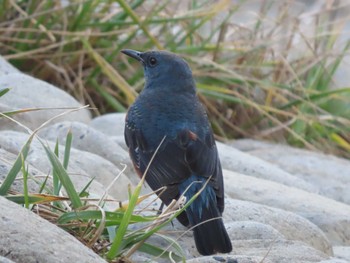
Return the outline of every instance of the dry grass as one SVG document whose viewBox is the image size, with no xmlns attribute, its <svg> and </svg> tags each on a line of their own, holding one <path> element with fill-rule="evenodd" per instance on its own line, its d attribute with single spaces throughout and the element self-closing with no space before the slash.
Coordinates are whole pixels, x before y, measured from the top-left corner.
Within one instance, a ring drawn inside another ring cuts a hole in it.
<svg viewBox="0 0 350 263">
<path fill-rule="evenodd" d="M 337 87 L 333 80 L 334 74 L 344 56 L 349 54 L 349 43 L 340 43 L 342 29 L 349 18 L 345 16 L 336 17 L 338 11 L 348 7 L 339 5 L 338 1 L 326 1 L 323 6 L 307 13 L 303 12 L 302 5 L 296 1 L 258 1 L 259 5 L 253 1 L 182 1 L 177 4 L 173 1 L 146 1 L 142 0 L 128 1 L 102 1 L 98 0 L 74 1 L 35 0 L 29 1 L 4 0 L 0 9 L 0 53 L 23 71 L 54 84 L 70 93 L 81 102 L 96 108 L 95 114 L 126 110 L 142 87 L 143 81 L 142 68 L 120 55 L 120 50 L 126 47 L 141 50 L 157 48 L 169 50 L 183 55 L 190 63 L 197 81 L 201 99 L 206 104 L 217 138 L 239 138 L 246 137 L 271 140 L 350 157 L 349 87 Z"/>
</svg>

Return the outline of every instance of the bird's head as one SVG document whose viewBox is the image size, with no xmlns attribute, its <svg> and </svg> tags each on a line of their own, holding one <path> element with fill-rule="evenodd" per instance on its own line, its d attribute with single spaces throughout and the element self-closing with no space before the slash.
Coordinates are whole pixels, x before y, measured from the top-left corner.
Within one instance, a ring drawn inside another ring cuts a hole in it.
<svg viewBox="0 0 350 263">
<path fill-rule="evenodd" d="M 170 89 L 173 91 L 184 91 L 195 92 L 195 84 L 192 76 L 192 72 L 189 66 L 185 60 L 178 56 L 172 53 L 165 51 L 151 51 L 141 52 L 133 50 L 127 49 L 121 50 L 121 52 L 137 60 L 143 64 L 146 83 L 145 86 L 146 89 L 163 89 L 165 88 Z"/>
</svg>

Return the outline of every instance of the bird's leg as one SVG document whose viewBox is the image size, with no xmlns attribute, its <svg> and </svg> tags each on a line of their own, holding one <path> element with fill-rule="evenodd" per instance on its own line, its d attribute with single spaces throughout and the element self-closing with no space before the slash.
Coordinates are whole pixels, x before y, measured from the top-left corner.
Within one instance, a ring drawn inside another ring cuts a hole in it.
<svg viewBox="0 0 350 263">
<path fill-rule="evenodd" d="M 157 212 L 157 216 L 159 216 L 162 212 L 164 205 L 164 203 L 162 202 Z"/>
<path fill-rule="evenodd" d="M 162 212 L 164 206 L 164 202 L 162 202 L 158 210 L 157 215 L 159 216 Z M 173 228 L 174 226 L 173 221 L 171 221 L 171 224 Z"/>
</svg>

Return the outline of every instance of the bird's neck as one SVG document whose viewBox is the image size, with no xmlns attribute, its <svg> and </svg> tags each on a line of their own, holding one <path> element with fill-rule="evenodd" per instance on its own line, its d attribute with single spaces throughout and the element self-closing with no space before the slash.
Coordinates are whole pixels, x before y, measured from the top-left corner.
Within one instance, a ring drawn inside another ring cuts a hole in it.
<svg viewBox="0 0 350 263">
<path fill-rule="evenodd" d="M 158 77 L 160 78 L 150 80 L 146 80 L 145 86 L 144 89 L 146 91 L 150 90 L 160 92 L 166 92 L 170 94 L 168 95 L 175 94 L 184 94 L 182 93 L 195 94 L 196 92 L 196 88 L 195 83 L 192 77 L 190 78 L 178 78 L 170 77 L 172 78 Z"/>
</svg>

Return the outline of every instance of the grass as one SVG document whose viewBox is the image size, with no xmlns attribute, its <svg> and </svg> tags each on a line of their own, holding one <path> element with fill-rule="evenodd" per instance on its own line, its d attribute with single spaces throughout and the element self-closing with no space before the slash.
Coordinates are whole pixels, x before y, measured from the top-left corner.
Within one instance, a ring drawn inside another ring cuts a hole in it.
<svg viewBox="0 0 350 263">
<path fill-rule="evenodd" d="M 335 87 L 333 77 L 342 60 L 349 52 L 349 43 L 338 44 L 342 25 L 335 20 L 333 13 L 344 6 L 333 5 L 308 15 L 315 23 L 303 28 L 302 17 L 293 14 L 291 5 L 297 5 L 292 1 L 261 1 L 260 6 L 245 26 L 233 23 L 249 1 L 189 1 L 182 5 L 167 0 L 152 2 L 141 0 L 127 1 L 123 0 L 113 1 L 90 0 L 61 3 L 51 0 L 45 1 L 39 0 L 25 1 L 3 0 L 0 15 L 0 51 L 3 56 L 20 69 L 64 89 L 83 103 L 93 105 L 95 115 L 117 111 L 125 111 L 132 104 L 143 84 L 142 68 L 121 55 L 119 51 L 125 47 L 143 50 L 156 48 L 169 50 L 180 54 L 189 61 L 197 81 L 200 97 L 207 108 L 214 129 L 218 139 L 242 138 L 246 137 L 271 140 L 322 151 L 350 158 L 349 117 L 349 87 Z M 271 18 L 271 12 L 277 13 Z"/>
</svg>

